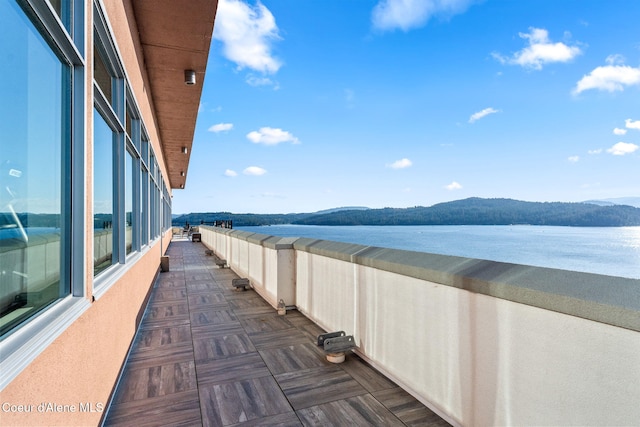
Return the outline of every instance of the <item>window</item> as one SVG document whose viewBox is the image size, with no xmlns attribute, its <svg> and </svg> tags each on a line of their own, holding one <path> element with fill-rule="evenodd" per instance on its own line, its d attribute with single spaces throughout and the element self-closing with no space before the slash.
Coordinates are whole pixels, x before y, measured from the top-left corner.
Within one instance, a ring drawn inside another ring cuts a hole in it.
<svg viewBox="0 0 640 427">
<path fill-rule="evenodd" d="M 114 260 L 113 255 L 114 240 L 113 229 L 114 204 L 113 183 L 113 161 L 114 133 L 100 113 L 94 109 L 93 183 L 94 237 L 94 276 L 112 265 Z"/>
<path fill-rule="evenodd" d="M 112 76 L 107 67 L 102 53 L 94 45 L 94 79 L 100 89 L 109 103 L 113 103 L 113 87 Z"/>
<path fill-rule="evenodd" d="M 70 267 L 70 228 L 71 206 L 69 190 L 71 133 L 71 84 L 72 66 L 60 51 L 51 47 L 55 44 L 42 34 L 25 12 L 14 2 L 1 1 L 0 6 L 0 50 L 2 57 L 0 64 L 0 136 L 0 247 L 0 335 L 4 335 L 57 300 L 71 294 Z"/>
<path fill-rule="evenodd" d="M 129 151 L 125 151 L 125 171 L 124 169 L 125 177 L 125 252 L 127 255 L 131 253 L 133 249 L 133 207 L 134 201 L 133 192 L 134 188 L 133 184 L 136 171 L 132 155 Z"/>
<path fill-rule="evenodd" d="M 68 31 L 70 28 L 70 17 L 71 17 L 69 1 L 63 0 L 49 0 L 49 2 L 65 27 Z"/>
<path fill-rule="evenodd" d="M 140 200 L 141 208 L 140 212 L 141 216 L 141 237 L 142 245 L 147 245 L 149 241 L 149 216 L 148 211 L 149 201 L 149 175 L 147 170 L 143 167 L 142 171 L 141 188 L 141 193 L 140 191 L 141 198 Z"/>
<path fill-rule="evenodd" d="M 149 142 L 145 135 L 142 140 L 141 149 L 141 169 L 140 202 L 141 246 L 147 245 L 149 241 L 149 182 L 148 161 L 149 146 Z"/>
<path fill-rule="evenodd" d="M 157 168 L 154 152 L 150 147 L 149 162 L 149 175 L 150 179 L 149 183 L 150 201 L 149 210 L 150 208 L 150 239 L 153 240 L 159 236 L 158 228 L 158 215 L 159 211 L 158 207 L 159 203 L 156 174 Z"/>
</svg>

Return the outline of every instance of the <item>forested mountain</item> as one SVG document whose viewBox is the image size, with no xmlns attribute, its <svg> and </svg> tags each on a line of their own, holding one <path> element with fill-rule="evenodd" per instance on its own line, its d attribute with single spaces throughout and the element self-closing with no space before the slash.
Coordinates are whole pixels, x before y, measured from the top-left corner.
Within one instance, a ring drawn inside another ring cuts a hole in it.
<svg viewBox="0 0 640 427">
<path fill-rule="evenodd" d="M 509 199 L 494 199 L 471 198 L 438 204 L 429 207 L 366 209 L 361 208 L 332 210 L 327 213 L 257 214 L 233 214 L 228 212 L 206 213 L 195 213 L 179 216 L 172 221 L 174 225 L 181 226 L 188 222 L 192 225 L 197 225 L 202 222 L 209 223 L 218 220 L 232 220 L 234 227 L 245 226 L 291 224 L 314 225 L 508 225 L 515 224 L 573 226 L 640 226 L 640 208 L 622 205 L 602 206 L 590 203 L 528 202 Z"/>
<path fill-rule="evenodd" d="M 364 211 L 344 211 L 321 215 L 310 216 L 296 221 L 295 224 L 322 225 L 502 225 L 519 224 L 569 226 L 640 226 L 640 208 L 628 206 L 600 206 L 586 203 L 534 202 L 527 202 L 508 199 L 492 199 L 470 198 L 462 200 L 437 204 L 429 207 L 371 209 Z"/>
</svg>

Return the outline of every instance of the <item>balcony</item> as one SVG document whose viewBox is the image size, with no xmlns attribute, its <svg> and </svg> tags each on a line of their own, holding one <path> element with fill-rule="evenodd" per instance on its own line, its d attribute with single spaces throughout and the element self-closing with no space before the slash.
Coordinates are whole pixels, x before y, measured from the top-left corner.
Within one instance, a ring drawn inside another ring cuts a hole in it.
<svg viewBox="0 0 640 427">
<path fill-rule="evenodd" d="M 355 354 L 349 354 L 343 364 L 330 364 L 316 342 L 317 335 L 326 332 L 295 309 L 282 316 L 253 290 L 238 293 L 231 285 L 232 279 L 239 277 L 230 269 L 217 267 L 201 243 L 194 243 L 184 238 L 174 238 L 169 247 L 170 271 L 160 274 L 155 284 L 143 319 L 105 420 L 105 425 L 197 425 L 214 426 L 239 425 L 411 425 L 445 426 L 449 424 Z"/>
<path fill-rule="evenodd" d="M 626 425 L 640 418 L 640 389 L 639 289 L 637 280 L 308 239 L 283 238 L 212 227 L 199 227 L 203 243 L 175 239 L 169 248 L 171 271 L 160 275 L 106 420 L 107 425 L 167 422 L 174 424 L 229 425 L 240 424 L 343 425 L 347 422 L 359 425 L 555 425 L 559 424 Z M 355 337 L 357 348 L 341 366 L 328 363 L 314 341 L 324 331 L 344 330 Z M 249 279 L 254 290 L 236 293 L 230 282 L 239 275 Z M 209 249 L 226 260 L 231 269 L 218 268 L 204 250 Z M 280 299 L 297 308 L 280 317 L 274 309 Z"/>
</svg>

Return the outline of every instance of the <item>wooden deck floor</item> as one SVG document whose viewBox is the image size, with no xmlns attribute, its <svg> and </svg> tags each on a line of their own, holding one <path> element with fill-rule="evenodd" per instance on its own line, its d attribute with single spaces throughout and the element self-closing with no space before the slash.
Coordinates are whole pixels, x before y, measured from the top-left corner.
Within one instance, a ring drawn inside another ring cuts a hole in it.
<svg viewBox="0 0 640 427">
<path fill-rule="evenodd" d="M 324 331 L 295 310 L 281 316 L 254 291 L 238 292 L 231 287 L 231 279 L 238 277 L 233 271 L 216 267 L 211 257 L 206 257 L 204 245 L 177 238 L 169 247 L 170 271 L 159 275 L 123 374 L 104 422 L 108 426 L 233 426 L 237 425 L 326 426 L 364 425 L 383 426 L 449 426 L 446 422 L 353 354 L 348 354 L 346 362 L 336 365 L 326 361 L 323 351 L 315 345 L 317 336 Z"/>
</svg>

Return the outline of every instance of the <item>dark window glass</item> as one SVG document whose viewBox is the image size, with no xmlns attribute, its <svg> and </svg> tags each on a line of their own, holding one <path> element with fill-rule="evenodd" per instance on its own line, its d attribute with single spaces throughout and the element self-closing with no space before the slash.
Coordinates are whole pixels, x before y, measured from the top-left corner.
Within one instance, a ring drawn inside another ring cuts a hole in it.
<svg viewBox="0 0 640 427">
<path fill-rule="evenodd" d="M 104 60 L 100 53 L 99 49 L 94 46 L 94 65 L 93 69 L 94 73 L 94 79 L 110 104 L 114 103 L 113 102 L 112 93 L 112 76 L 108 69 Z"/>
<path fill-rule="evenodd" d="M 132 118 L 129 109 L 126 109 L 126 115 L 125 120 L 126 132 L 129 137 L 129 138 L 133 140 L 132 129 Z"/>
<path fill-rule="evenodd" d="M 71 2 L 68 0 L 49 0 L 49 2 L 59 17 L 61 21 L 65 27 L 69 32 L 70 29 L 70 19 L 71 15 L 70 8 Z"/>
</svg>

